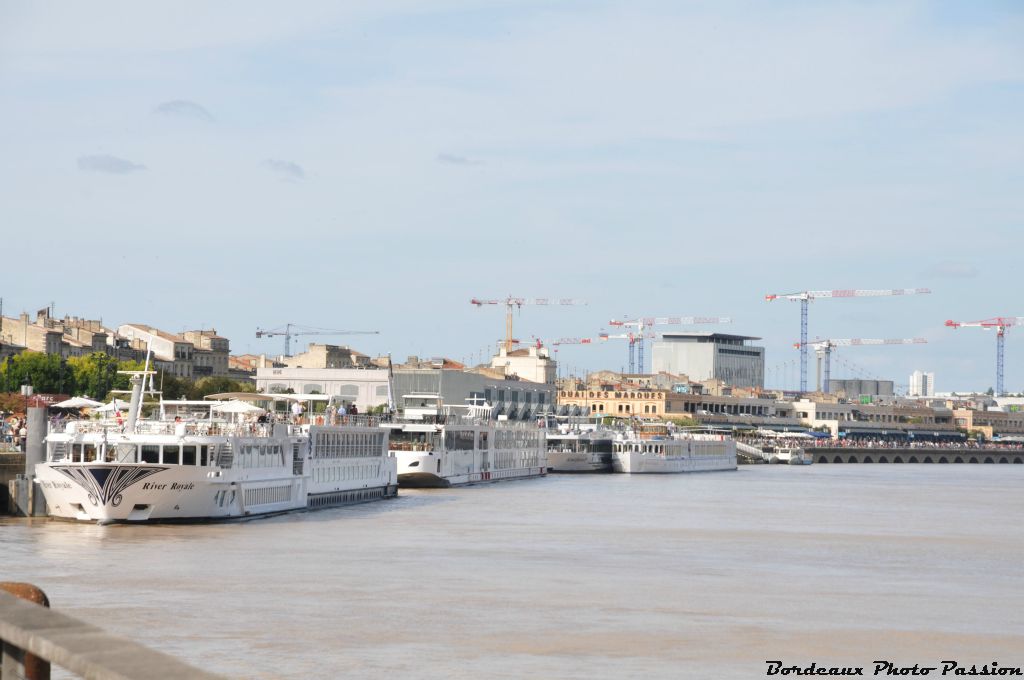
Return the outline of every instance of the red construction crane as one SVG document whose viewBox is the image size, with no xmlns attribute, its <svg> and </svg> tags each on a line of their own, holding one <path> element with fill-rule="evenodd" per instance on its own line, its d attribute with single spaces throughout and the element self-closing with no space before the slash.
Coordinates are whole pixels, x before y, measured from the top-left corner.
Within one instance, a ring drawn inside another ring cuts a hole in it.
<svg viewBox="0 0 1024 680">
<path fill-rule="evenodd" d="M 824 393 L 829 393 L 830 381 L 830 361 L 832 348 L 843 346 L 890 345 L 924 344 L 928 341 L 923 338 L 899 339 L 858 339 L 822 339 L 811 341 L 808 345 L 816 350 L 818 358 L 818 383 Z M 801 343 L 794 343 L 794 347 L 804 350 L 805 346 Z"/>
<path fill-rule="evenodd" d="M 768 301 L 773 301 L 777 299 L 784 299 L 801 302 L 800 364 L 800 392 L 806 392 L 807 386 L 807 352 L 806 348 L 808 343 L 808 316 L 809 302 L 816 299 L 825 298 L 871 297 L 884 296 L 895 296 L 931 293 L 930 289 L 922 288 L 908 289 L 858 290 L 805 291 L 785 294 L 767 294 L 764 298 Z"/>
<path fill-rule="evenodd" d="M 707 317 L 679 316 L 677 317 L 647 317 L 628 320 L 610 320 L 609 325 L 617 327 L 627 327 L 636 328 L 637 332 L 629 338 L 629 371 L 632 375 L 638 369 L 641 374 L 644 370 L 644 337 L 655 337 L 653 334 L 649 335 L 645 333 L 648 327 L 662 325 L 686 325 L 731 323 L 731 317 Z M 636 350 L 637 360 L 634 364 L 634 346 Z M 623 336 L 608 336 L 612 337 L 625 337 Z"/>
<path fill-rule="evenodd" d="M 557 305 L 586 305 L 586 301 L 571 299 L 537 298 L 529 299 L 510 296 L 504 299 L 487 299 L 471 298 L 470 303 L 478 307 L 486 305 L 499 305 L 504 304 L 506 308 L 506 335 L 505 346 L 506 352 L 511 352 L 514 346 L 513 333 L 513 309 L 519 309 L 525 305 L 540 305 L 544 306 Z"/>
<path fill-rule="evenodd" d="M 945 322 L 945 326 L 954 328 L 965 327 L 979 327 L 985 330 L 996 329 L 997 350 L 996 359 L 996 379 L 995 396 L 1003 396 L 1004 392 L 1004 352 L 1005 332 L 1007 328 L 1024 325 L 1024 317 L 996 317 L 972 322 L 960 322 L 949 320 Z"/>
</svg>

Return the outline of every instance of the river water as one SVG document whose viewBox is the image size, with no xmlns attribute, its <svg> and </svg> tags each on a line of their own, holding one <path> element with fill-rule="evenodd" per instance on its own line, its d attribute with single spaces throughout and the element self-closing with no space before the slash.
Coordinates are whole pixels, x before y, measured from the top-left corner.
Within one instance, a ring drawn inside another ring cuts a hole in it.
<svg viewBox="0 0 1024 680">
<path fill-rule="evenodd" d="M 43 520 L 0 519 L 0 580 L 27 580 L 45 589 L 55 608 L 213 671 L 242 678 L 765 678 L 766 660 L 868 667 L 875 658 L 935 666 L 943 659 L 1024 667 L 1024 496 L 1024 465 L 816 465 L 807 467 L 747 466 L 736 472 L 661 476 L 566 476 L 445 490 L 404 491 L 392 501 L 236 523 L 105 527 Z"/>
</svg>

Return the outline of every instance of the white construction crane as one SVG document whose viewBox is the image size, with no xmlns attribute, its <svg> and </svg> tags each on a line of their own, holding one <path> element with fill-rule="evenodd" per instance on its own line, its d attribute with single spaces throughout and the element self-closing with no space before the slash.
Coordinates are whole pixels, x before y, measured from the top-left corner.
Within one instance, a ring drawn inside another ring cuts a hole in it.
<svg viewBox="0 0 1024 680">
<path fill-rule="evenodd" d="M 289 323 L 281 327 L 268 330 L 256 329 L 256 338 L 284 335 L 284 356 L 291 356 L 290 349 L 290 342 L 292 337 L 307 335 L 362 335 L 379 334 L 379 331 L 353 331 L 335 330 L 307 327 Z"/>
<path fill-rule="evenodd" d="M 581 300 L 560 298 L 522 298 L 509 296 L 504 299 L 491 299 L 471 298 L 470 303 L 478 307 L 486 305 L 506 305 L 506 333 L 505 346 L 506 352 L 511 352 L 515 343 L 513 336 L 513 309 L 520 309 L 525 305 L 539 305 L 544 306 L 561 305 L 565 306 L 576 305 L 587 305 L 585 301 Z"/>
<path fill-rule="evenodd" d="M 854 289 L 823 291 L 805 291 L 783 294 L 766 294 L 765 299 L 770 302 L 779 299 L 786 299 L 792 301 L 799 301 L 801 305 L 800 362 L 800 392 L 806 392 L 807 386 L 807 352 L 806 348 L 808 343 L 808 314 L 809 302 L 816 299 L 831 298 L 898 296 L 930 293 L 930 289 L 922 288 L 913 289 L 894 289 L 866 290 Z"/>
<path fill-rule="evenodd" d="M 997 349 L 996 364 L 996 377 L 995 396 L 1003 396 L 1004 392 L 1004 354 L 1005 332 L 1007 328 L 1024 325 L 1024 317 L 996 317 L 972 322 L 960 322 L 949 320 L 945 322 L 945 326 L 954 328 L 965 327 L 979 327 L 985 330 L 996 330 Z"/>
<path fill-rule="evenodd" d="M 610 319 L 609 325 L 617 327 L 626 327 L 635 328 L 636 332 L 629 337 L 629 370 L 631 374 L 644 371 L 644 337 L 655 337 L 644 332 L 650 327 L 664 325 L 726 324 L 731 322 L 731 317 L 708 317 L 679 316 L 675 317 L 648 317 L 625 320 Z M 620 338 L 625 336 L 608 336 L 602 339 Z M 634 364 L 634 347 L 635 347 L 637 360 Z"/>
<path fill-rule="evenodd" d="M 816 350 L 818 361 L 818 385 L 823 393 L 828 393 L 830 385 L 830 366 L 831 352 L 835 347 L 846 346 L 891 345 L 924 344 L 928 341 L 923 338 L 899 339 L 820 339 L 812 341 L 806 345 L 796 342 L 794 346 L 804 352 L 807 345 Z"/>
</svg>

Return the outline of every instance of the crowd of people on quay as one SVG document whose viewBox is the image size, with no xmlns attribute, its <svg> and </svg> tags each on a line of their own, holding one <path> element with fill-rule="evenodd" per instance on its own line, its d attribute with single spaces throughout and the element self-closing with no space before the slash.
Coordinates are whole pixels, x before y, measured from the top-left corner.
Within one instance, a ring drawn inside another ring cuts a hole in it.
<svg viewBox="0 0 1024 680">
<path fill-rule="evenodd" d="M 24 453 L 27 439 L 27 422 L 23 416 L 12 414 L 2 414 L 2 425 L 0 425 L 0 442 L 6 450 L 16 449 Z"/>
<path fill-rule="evenodd" d="M 902 437 L 868 436 L 824 437 L 804 438 L 755 436 L 757 437 L 743 437 L 740 441 L 762 449 L 771 448 L 859 448 L 882 449 L 908 449 L 1005 450 L 1024 450 L 1024 442 L 1013 441 L 1009 442 L 978 439 L 931 439 Z"/>
</svg>

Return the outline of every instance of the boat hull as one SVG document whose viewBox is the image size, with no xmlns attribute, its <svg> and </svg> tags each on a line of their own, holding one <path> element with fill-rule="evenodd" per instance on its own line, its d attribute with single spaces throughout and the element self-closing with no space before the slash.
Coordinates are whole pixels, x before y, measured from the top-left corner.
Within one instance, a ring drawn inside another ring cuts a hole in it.
<svg viewBox="0 0 1024 680">
<path fill-rule="evenodd" d="M 553 473 L 607 473 L 612 472 L 612 453 L 592 453 L 548 451 L 548 470 Z"/>
</svg>

